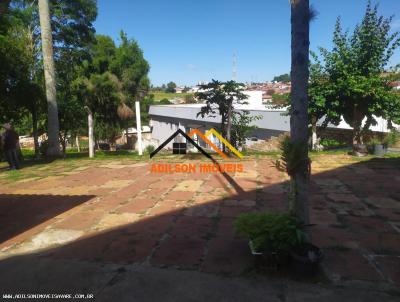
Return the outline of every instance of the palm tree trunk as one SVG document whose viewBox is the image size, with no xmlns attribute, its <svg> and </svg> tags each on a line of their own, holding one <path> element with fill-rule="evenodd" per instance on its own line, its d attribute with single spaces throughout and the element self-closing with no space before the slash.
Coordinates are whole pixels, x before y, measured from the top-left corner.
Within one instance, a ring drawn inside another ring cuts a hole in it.
<svg viewBox="0 0 400 302">
<path fill-rule="evenodd" d="M 292 88 L 291 92 L 292 102 L 292 111 L 290 119 L 291 133 L 291 139 L 293 143 L 307 145 L 308 137 L 308 85 L 309 71 L 308 67 L 309 61 L 309 23 L 310 19 L 309 0 L 291 0 L 291 74 Z M 309 224 L 308 197 L 308 162 L 305 160 L 308 159 L 308 152 L 307 148 L 302 148 L 304 160 L 299 166 L 293 177 L 295 187 L 294 198 L 294 211 L 297 217 L 305 224 Z"/>
<path fill-rule="evenodd" d="M 59 137 L 59 127 L 58 112 L 56 96 L 56 83 L 54 61 L 53 50 L 52 33 L 50 21 L 49 5 L 48 0 L 38 0 L 41 32 L 43 61 L 44 68 L 47 103 L 48 105 L 48 140 L 49 146 L 47 150 L 47 155 L 52 156 L 57 156 L 60 154 Z"/>
</svg>

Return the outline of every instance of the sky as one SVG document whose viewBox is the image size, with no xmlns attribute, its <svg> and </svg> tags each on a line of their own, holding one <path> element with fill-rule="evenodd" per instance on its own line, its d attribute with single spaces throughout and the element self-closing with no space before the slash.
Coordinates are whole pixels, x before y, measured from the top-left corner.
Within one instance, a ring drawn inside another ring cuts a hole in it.
<svg viewBox="0 0 400 302">
<path fill-rule="evenodd" d="M 144 1 L 120 0 L 98 0 L 98 15 L 95 25 L 96 33 L 110 35 L 118 43 L 119 32 L 123 30 L 132 38 L 138 41 L 151 68 L 149 75 L 152 84 L 156 86 L 172 81 L 180 85 L 193 85 L 200 81 L 210 81 L 211 79 L 228 80 L 232 79 L 233 54 L 236 54 L 237 82 L 259 82 L 271 80 L 276 75 L 290 72 L 290 8 L 288 0 L 151 0 Z M 310 49 L 315 50 L 320 46 L 330 49 L 336 17 L 341 16 L 343 28 L 352 31 L 355 25 L 360 22 L 365 11 L 367 0 L 310 0 L 311 4 L 317 12 L 317 16 L 310 26 Z M 400 30 L 400 0 L 379 0 L 379 12 L 386 17 L 394 15 L 392 26 L 393 30 Z M 398 49 L 392 60 L 391 65 L 400 64 L 400 52 Z"/>
</svg>

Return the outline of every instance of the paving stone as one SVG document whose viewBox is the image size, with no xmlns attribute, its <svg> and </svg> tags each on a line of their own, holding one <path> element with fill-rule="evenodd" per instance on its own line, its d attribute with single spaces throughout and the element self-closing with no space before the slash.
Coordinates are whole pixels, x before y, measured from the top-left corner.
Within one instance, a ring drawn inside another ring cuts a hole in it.
<svg viewBox="0 0 400 302">
<path fill-rule="evenodd" d="M 383 255 L 398 255 L 400 250 L 400 234 L 376 233 L 369 232 L 371 233 L 361 234 L 357 235 L 356 239 L 359 243 L 362 248 L 367 250 L 374 254 Z"/>
<path fill-rule="evenodd" d="M 393 228 L 389 225 L 383 220 L 379 218 L 373 217 L 358 217 L 347 216 L 343 217 L 343 223 L 351 229 L 355 231 L 356 232 L 378 232 L 382 233 L 387 232 L 394 232 Z"/>
<path fill-rule="evenodd" d="M 198 189 L 202 186 L 203 182 L 204 181 L 198 180 L 186 180 L 181 182 L 172 190 L 175 191 L 194 192 L 198 191 Z"/>
<path fill-rule="evenodd" d="M 100 220 L 93 228 L 97 230 L 105 230 L 133 223 L 139 219 L 139 215 L 131 213 L 122 213 L 120 214 L 107 214 L 103 216 Z"/>
<path fill-rule="evenodd" d="M 117 209 L 117 212 L 123 213 L 124 212 L 132 213 L 141 214 L 145 212 L 154 206 L 154 205 L 158 202 L 153 199 L 139 198 L 135 198 L 127 204 L 126 204 L 122 206 Z"/>
<path fill-rule="evenodd" d="M 324 225 L 338 225 L 339 223 L 337 217 L 337 215 L 327 210 L 317 210 L 311 209 L 310 212 L 310 222 L 311 224 Z"/>
<path fill-rule="evenodd" d="M 5 251 L 0 252 L 0 259 L 5 256 L 16 255 L 28 253 L 32 253 L 51 247 L 58 245 L 67 243 L 73 241 L 77 239 L 83 235 L 82 231 L 63 229 L 46 229 L 41 232 L 33 236 L 26 241 L 12 248 Z"/>
<path fill-rule="evenodd" d="M 216 217 L 218 214 L 218 206 L 215 202 L 210 204 L 203 204 L 190 207 L 185 210 L 184 213 L 185 216 L 202 217 Z"/>
<path fill-rule="evenodd" d="M 202 217 L 198 217 L 180 216 L 177 220 L 173 225 L 170 231 L 170 235 L 174 237 L 188 237 L 196 239 L 207 239 L 211 234 L 212 228 L 214 224 L 214 220 L 210 218 Z"/>
<path fill-rule="evenodd" d="M 369 197 L 365 198 L 365 202 L 366 202 L 371 205 L 378 208 L 383 208 L 400 210 L 400 201 L 397 201 L 391 198 L 385 197 L 375 196 L 373 197 Z"/>
<path fill-rule="evenodd" d="M 400 256 L 396 255 L 398 256 L 383 256 L 375 257 L 374 260 L 382 271 L 387 279 L 391 282 L 392 282 L 400 286 Z"/>
<path fill-rule="evenodd" d="M 99 219 L 104 212 L 100 211 L 82 211 L 80 212 L 75 214 L 67 217 L 55 225 L 55 227 L 63 229 L 82 230 L 88 229 L 94 225 Z"/>
<path fill-rule="evenodd" d="M 238 206 L 253 207 L 256 205 L 256 201 L 254 200 L 245 199 L 243 200 L 227 199 L 223 201 L 223 204 L 226 206 Z"/>
<path fill-rule="evenodd" d="M 328 227 L 324 226 L 314 226 L 310 228 L 312 240 L 314 244 L 322 248 L 339 248 L 354 249 L 358 248 L 357 242 L 356 242 L 354 233 L 346 229 L 329 226 Z"/>
<path fill-rule="evenodd" d="M 105 183 L 105 184 L 100 187 L 105 188 L 115 189 L 125 187 L 131 184 L 132 182 L 132 180 L 111 180 Z"/>
<path fill-rule="evenodd" d="M 188 201 L 192 199 L 194 195 L 194 193 L 192 192 L 183 192 L 173 191 L 175 192 L 170 192 L 165 195 L 164 200 L 168 200 L 183 201 Z"/>
<path fill-rule="evenodd" d="M 215 237 L 223 239 L 234 239 L 232 238 L 240 239 L 241 237 L 236 233 L 235 228 L 235 218 L 222 217 L 218 220 L 217 225 L 215 231 Z"/>
<path fill-rule="evenodd" d="M 220 200 L 220 196 L 216 196 L 211 194 L 200 194 L 202 195 L 198 195 L 193 198 L 193 204 L 195 205 L 202 204 L 206 204 L 210 203 L 219 202 Z"/>
<path fill-rule="evenodd" d="M 115 238 L 103 251 L 101 255 L 101 260 L 103 261 L 117 263 L 127 263 L 144 262 L 152 253 L 153 249 L 156 245 L 159 238 L 152 236 L 143 236 L 120 235 Z"/>
<path fill-rule="evenodd" d="M 353 194 L 343 194 L 331 193 L 327 195 L 328 198 L 336 202 L 355 203 L 360 203 L 361 201 L 360 199 Z"/>
<path fill-rule="evenodd" d="M 243 213 L 247 213 L 253 211 L 255 211 L 255 209 L 250 207 L 236 206 L 221 206 L 220 211 L 220 215 L 223 217 L 228 217 L 235 218 L 241 214 Z"/>
<path fill-rule="evenodd" d="M 239 275 L 247 269 L 253 266 L 253 260 L 247 241 L 239 239 L 228 239 L 214 238 L 209 242 L 206 256 L 202 267 L 202 271 L 216 273 L 222 273 L 232 275 Z"/>
<path fill-rule="evenodd" d="M 334 281 L 357 280 L 380 281 L 384 280 L 381 276 L 368 261 L 365 257 L 364 257 L 357 251 L 344 251 L 324 250 L 324 254 L 325 256 L 322 264 L 329 278 Z"/>
<path fill-rule="evenodd" d="M 374 209 L 373 212 L 378 216 L 386 220 L 395 221 L 400 222 L 400 210 L 386 209 L 380 208 L 378 209 Z"/>
<path fill-rule="evenodd" d="M 198 268 L 202 260 L 205 248 L 206 241 L 197 239 L 186 238 L 178 237 L 170 237 L 163 241 L 160 247 L 156 251 L 154 255 L 150 261 L 153 264 L 160 266 L 171 266 L 189 269 Z"/>
<path fill-rule="evenodd" d="M 149 215 L 155 216 L 164 215 L 171 215 L 175 216 L 180 214 L 181 210 L 183 207 L 177 202 L 173 200 L 165 200 L 160 202 L 150 210 Z"/>
</svg>

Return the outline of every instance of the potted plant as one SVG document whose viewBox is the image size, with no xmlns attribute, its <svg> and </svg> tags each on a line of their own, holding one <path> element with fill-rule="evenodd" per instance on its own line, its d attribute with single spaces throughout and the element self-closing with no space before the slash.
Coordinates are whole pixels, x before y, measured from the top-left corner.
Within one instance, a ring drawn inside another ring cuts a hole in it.
<svg viewBox="0 0 400 302">
<path fill-rule="evenodd" d="M 274 213 L 266 212 L 264 213 L 245 213 L 240 215 L 235 222 L 235 226 L 237 233 L 248 238 L 251 252 L 255 257 L 256 264 L 273 265 L 278 266 L 290 263 L 292 268 L 295 272 L 304 276 L 310 276 L 317 272 L 319 263 L 322 259 L 322 253 L 319 248 L 307 242 L 305 234 L 303 230 L 304 228 L 291 213 Z"/>
<path fill-rule="evenodd" d="M 386 143 L 383 141 L 376 138 L 372 138 L 369 143 L 371 145 L 372 149 L 373 155 L 378 156 L 384 156 L 386 152 Z"/>
<path fill-rule="evenodd" d="M 304 239 L 304 234 L 297 222 L 294 216 L 287 213 L 272 213 L 266 212 L 264 213 L 245 213 L 240 215 L 235 222 L 235 228 L 237 233 L 248 238 L 251 252 L 258 263 L 265 263 L 269 265 L 286 264 L 291 251 L 291 250 L 302 243 Z"/>
</svg>

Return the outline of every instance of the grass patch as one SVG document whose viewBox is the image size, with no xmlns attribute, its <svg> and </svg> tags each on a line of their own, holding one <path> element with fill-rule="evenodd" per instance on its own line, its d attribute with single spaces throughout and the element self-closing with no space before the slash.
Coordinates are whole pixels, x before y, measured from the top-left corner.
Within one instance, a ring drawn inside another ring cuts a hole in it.
<svg viewBox="0 0 400 302">
<path fill-rule="evenodd" d="M 170 93 L 162 91 L 154 91 L 150 93 L 154 95 L 154 99 L 155 101 L 159 101 L 163 99 L 168 99 L 168 100 L 176 98 L 183 98 L 186 96 L 191 96 L 194 94 L 192 93 Z"/>
</svg>

